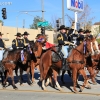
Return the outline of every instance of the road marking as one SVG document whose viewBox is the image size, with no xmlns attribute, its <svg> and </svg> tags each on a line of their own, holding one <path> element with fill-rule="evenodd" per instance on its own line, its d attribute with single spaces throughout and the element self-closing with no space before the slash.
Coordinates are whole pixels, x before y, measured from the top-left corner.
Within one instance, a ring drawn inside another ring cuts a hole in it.
<svg viewBox="0 0 100 100">
<path fill-rule="evenodd" d="M 56 93 L 69 94 L 76 94 L 72 92 L 68 92 L 60 91 L 62 92 L 58 91 L 49 91 L 37 90 L 18 90 L 6 89 L 0 89 L 0 91 L 9 91 L 22 92 L 36 92 L 49 93 Z M 78 94 L 89 95 L 93 95 L 100 96 L 100 94 L 96 93 L 79 93 L 81 92 L 77 93 Z"/>
</svg>

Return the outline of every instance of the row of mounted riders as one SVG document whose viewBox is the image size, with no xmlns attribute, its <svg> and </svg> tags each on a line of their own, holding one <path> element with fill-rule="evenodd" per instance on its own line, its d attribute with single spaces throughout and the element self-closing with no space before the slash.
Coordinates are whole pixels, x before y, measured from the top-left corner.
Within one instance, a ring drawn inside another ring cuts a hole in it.
<svg viewBox="0 0 100 100">
<path fill-rule="evenodd" d="M 43 90 L 46 90 L 46 86 L 50 83 L 52 83 L 53 78 L 58 89 L 61 91 L 62 89 L 59 84 L 57 78 L 58 74 L 62 67 L 62 60 L 56 61 L 58 62 L 53 62 L 52 52 L 58 54 L 57 50 L 57 46 L 55 46 L 47 50 L 43 53 L 43 52 L 42 48 L 44 44 L 46 39 L 44 35 L 42 35 L 41 38 L 43 38 L 44 41 L 36 41 L 35 43 L 31 41 L 29 42 L 30 46 L 31 47 L 27 46 L 24 50 L 22 49 L 18 49 L 10 51 L 7 51 L 7 49 L 4 53 L 4 57 L 2 61 L 2 65 L 5 71 L 1 72 L 2 80 L 2 84 L 3 88 L 6 88 L 6 85 L 8 77 L 11 77 L 12 81 L 12 85 L 14 89 L 17 89 L 17 86 L 15 85 L 13 71 L 14 69 L 17 77 L 18 75 L 18 68 L 20 72 L 19 82 L 20 80 L 20 85 L 22 85 L 23 81 L 22 77 L 23 71 L 26 71 L 27 73 L 28 80 L 28 84 L 31 85 L 35 82 L 34 77 L 34 68 L 37 67 L 40 71 L 40 81 L 42 81 L 42 86 Z M 96 75 L 100 69 L 100 55 L 98 46 L 97 46 L 98 44 L 95 38 L 90 39 L 86 38 L 86 40 L 82 42 L 79 46 L 77 46 L 71 50 L 71 52 L 69 56 L 66 60 L 67 60 L 67 64 L 70 70 L 68 70 L 68 72 L 73 81 L 73 90 L 76 94 L 78 92 L 76 88 L 77 84 L 80 88 L 80 91 L 84 91 L 82 90 L 86 87 L 91 88 L 91 87 L 88 81 L 91 77 L 93 84 L 96 84 L 96 80 L 95 79 Z M 84 80 L 84 82 L 82 86 L 79 86 L 78 83 L 78 76 L 81 74 L 83 76 Z M 62 74 L 61 78 L 62 82 L 64 82 L 63 78 L 66 71 L 67 70 L 62 70 Z M 90 74 L 90 77 L 87 77 L 84 67 L 86 67 Z M 84 44 L 85 46 L 85 53 L 84 51 Z M 4 78 L 2 75 L 4 72 Z M 30 73 L 31 75 L 31 80 L 30 77 Z"/>
</svg>

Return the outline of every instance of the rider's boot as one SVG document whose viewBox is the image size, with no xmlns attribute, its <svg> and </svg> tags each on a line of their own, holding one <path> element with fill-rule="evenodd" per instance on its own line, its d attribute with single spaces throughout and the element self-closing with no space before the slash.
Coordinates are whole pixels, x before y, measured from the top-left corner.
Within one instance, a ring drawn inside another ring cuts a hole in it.
<svg viewBox="0 0 100 100">
<path fill-rule="evenodd" d="M 62 63 L 62 70 L 66 70 L 66 66 L 67 68 L 66 63 L 66 58 L 63 58 Z"/>
</svg>

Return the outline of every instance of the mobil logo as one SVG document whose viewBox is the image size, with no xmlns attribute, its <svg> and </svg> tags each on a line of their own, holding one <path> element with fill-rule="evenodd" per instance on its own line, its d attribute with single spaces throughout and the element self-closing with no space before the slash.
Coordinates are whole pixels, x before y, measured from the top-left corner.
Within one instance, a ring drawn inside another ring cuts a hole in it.
<svg viewBox="0 0 100 100">
<path fill-rule="evenodd" d="M 71 0 L 71 6 L 79 9 L 83 9 L 83 0 Z"/>
</svg>

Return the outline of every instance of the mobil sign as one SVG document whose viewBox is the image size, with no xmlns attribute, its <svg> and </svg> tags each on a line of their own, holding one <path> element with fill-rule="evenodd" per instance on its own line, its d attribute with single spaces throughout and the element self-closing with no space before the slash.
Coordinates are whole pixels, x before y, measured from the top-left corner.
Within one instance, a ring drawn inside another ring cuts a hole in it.
<svg viewBox="0 0 100 100">
<path fill-rule="evenodd" d="M 67 8 L 70 10 L 76 11 L 80 12 L 84 10 L 84 1 L 82 0 L 67 0 Z"/>
</svg>

